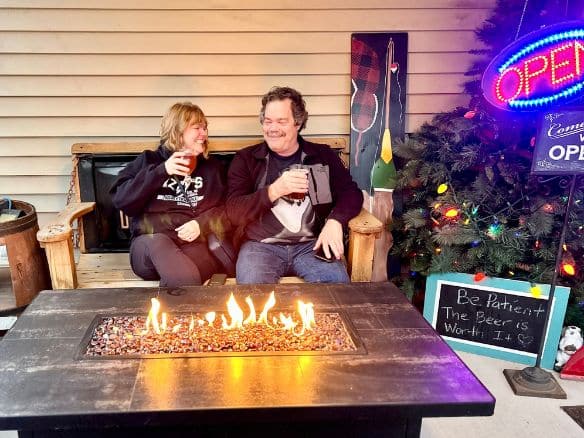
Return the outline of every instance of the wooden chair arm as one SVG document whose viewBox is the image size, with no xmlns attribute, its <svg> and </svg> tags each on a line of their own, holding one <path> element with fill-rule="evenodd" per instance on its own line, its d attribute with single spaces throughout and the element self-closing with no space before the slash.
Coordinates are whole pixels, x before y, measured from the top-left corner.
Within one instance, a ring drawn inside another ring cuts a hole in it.
<svg viewBox="0 0 584 438">
<path fill-rule="evenodd" d="M 49 266 L 52 285 L 53 289 L 75 289 L 77 286 L 77 277 L 73 251 L 72 232 L 71 222 L 79 217 L 91 211 L 95 208 L 95 202 L 75 202 L 70 204 L 62 211 L 57 216 L 54 220 L 40 229 L 37 233 L 37 239 L 41 245 L 45 250 Z"/>
<path fill-rule="evenodd" d="M 366 282 L 371 281 L 373 266 L 373 258 L 375 246 L 375 239 L 377 239 L 383 229 L 383 223 L 365 209 L 362 209 L 359 215 L 349 221 L 349 243 L 348 260 L 349 270 L 352 282 Z"/>
<path fill-rule="evenodd" d="M 372 214 L 365 209 L 361 209 L 360 213 L 355 217 L 349 221 L 348 225 L 350 230 L 351 231 L 364 234 L 375 234 L 380 233 L 383 229 L 383 223 Z"/>
<path fill-rule="evenodd" d="M 72 236 L 72 229 L 71 225 L 74 220 L 87 213 L 92 211 L 95 207 L 95 202 L 71 202 L 65 209 L 60 212 L 54 220 L 40 229 L 37 233 L 37 240 L 42 243 L 59 242 Z"/>
</svg>

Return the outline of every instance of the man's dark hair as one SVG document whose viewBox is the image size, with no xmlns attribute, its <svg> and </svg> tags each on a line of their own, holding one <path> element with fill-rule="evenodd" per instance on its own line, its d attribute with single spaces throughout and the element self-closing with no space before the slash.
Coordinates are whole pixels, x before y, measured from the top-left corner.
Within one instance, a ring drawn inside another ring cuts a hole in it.
<svg viewBox="0 0 584 438">
<path fill-rule="evenodd" d="M 263 124 L 265 117 L 265 113 L 266 107 L 269 102 L 290 99 L 291 103 L 291 107 L 295 123 L 295 124 L 300 126 L 299 132 L 305 128 L 308 117 L 308 113 L 306 110 L 306 104 L 300 92 L 290 87 L 274 87 L 262 97 L 262 106 L 260 114 L 260 122 Z"/>
</svg>

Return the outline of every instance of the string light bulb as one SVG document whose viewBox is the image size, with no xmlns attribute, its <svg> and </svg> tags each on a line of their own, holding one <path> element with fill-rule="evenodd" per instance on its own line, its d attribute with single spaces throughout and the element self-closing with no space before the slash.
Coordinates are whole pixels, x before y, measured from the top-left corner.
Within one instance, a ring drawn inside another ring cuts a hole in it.
<svg viewBox="0 0 584 438">
<path fill-rule="evenodd" d="M 450 218 L 454 218 L 458 216 L 459 212 L 457 208 L 451 207 L 452 208 L 448 208 L 444 214 L 445 217 Z"/>
<path fill-rule="evenodd" d="M 530 288 L 530 291 L 533 297 L 537 298 L 541 296 L 541 289 L 538 285 L 532 284 Z"/>
<path fill-rule="evenodd" d="M 565 263 L 562 263 L 562 269 L 564 273 L 570 276 L 574 276 L 575 274 L 575 266 L 571 263 L 567 262 L 563 262 Z"/>
</svg>

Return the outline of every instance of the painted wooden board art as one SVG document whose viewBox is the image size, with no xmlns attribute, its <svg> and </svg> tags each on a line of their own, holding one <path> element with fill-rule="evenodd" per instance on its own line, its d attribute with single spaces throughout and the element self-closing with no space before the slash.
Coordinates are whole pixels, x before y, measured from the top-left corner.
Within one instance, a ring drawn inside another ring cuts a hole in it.
<svg viewBox="0 0 584 438">
<path fill-rule="evenodd" d="M 393 210 L 393 202 L 392 193 L 396 183 L 396 168 L 393 158 L 392 143 L 395 139 L 403 138 L 405 126 L 407 53 L 407 33 L 354 33 L 351 41 L 351 175 L 364 193 L 364 207 L 384 223 L 389 225 Z M 371 281 L 387 281 L 387 256 L 392 243 L 392 237 L 388 226 L 376 241 Z"/>
<path fill-rule="evenodd" d="M 392 153 L 392 142 L 397 138 L 403 138 L 405 126 L 407 55 L 407 33 L 353 33 L 351 41 L 351 174 L 361 189 L 372 195 L 372 188 L 385 189 L 393 189 L 395 185 L 395 175 L 396 171 Z"/>
</svg>

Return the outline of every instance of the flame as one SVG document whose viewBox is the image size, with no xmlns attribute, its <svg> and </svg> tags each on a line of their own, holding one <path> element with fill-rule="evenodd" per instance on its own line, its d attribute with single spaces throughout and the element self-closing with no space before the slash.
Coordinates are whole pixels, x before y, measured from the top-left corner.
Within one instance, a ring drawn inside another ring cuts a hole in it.
<svg viewBox="0 0 584 438">
<path fill-rule="evenodd" d="M 303 326 L 306 330 L 310 330 L 316 326 L 313 303 L 306 303 L 306 304 L 302 301 L 298 299 L 298 311 L 301 317 Z"/>
<path fill-rule="evenodd" d="M 148 315 L 145 326 L 145 331 L 148 332 L 151 324 L 153 329 L 156 334 L 160 334 L 160 329 L 158 319 L 158 313 L 160 308 L 160 304 L 159 300 L 155 298 L 151 298 L 151 308 Z"/>
<path fill-rule="evenodd" d="M 257 318 L 254 303 L 249 295 L 245 299 L 250 313 L 244 320 L 244 313 L 232 292 L 226 304 L 228 316 L 221 314 L 222 328 L 228 330 L 243 329 L 244 325 L 255 324 L 265 324 L 272 328 L 277 328 L 290 331 L 299 336 L 312 329 L 316 326 L 314 308 L 313 304 L 298 300 L 297 309 L 300 319 L 295 321 L 292 315 L 287 315 L 281 312 L 278 317 L 272 316 L 270 321 L 268 313 L 276 305 L 275 292 L 272 290 L 260 314 Z M 157 320 L 161 305 L 158 299 L 151 298 L 151 308 L 146 319 L 145 328 L 140 334 L 147 334 L 151 327 L 156 334 L 160 334 L 168 330 L 168 317 L 166 312 L 161 312 L 161 321 Z M 206 312 L 204 319 L 195 319 L 192 314 L 188 328 L 189 333 L 194 332 L 196 323 L 201 326 L 205 324 L 212 326 L 217 316 L 216 312 Z M 181 324 L 176 324 L 171 329 L 172 333 L 180 332 Z M 299 326 L 299 331 L 294 330 Z"/>
<path fill-rule="evenodd" d="M 208 323 L 208 324 L 210 327 L 213 323 L 216 317 L 216 312 L 215 312 L 212 311 L 205 314 L 205 319 Z"/>
<path fill-rule="evenodd" d="M 268 311 L 275 306 L 276 301 L 275 299 L 275 295 L 274 291 L 272 291 L 257 321 L 259 323 L 263 323 L 268 324 L 268 318 L 267 320 Z"/>
<path fill-rule="evenodd" d="M 257 323 L 256 318 L 256 314 L 254 305 L 252 300 L 250 296 L 245 297 L 245 302 L 247 303 L 250 310 L 250 314 L 249 315 L 243 322 L 244 325 L 253 324 Z"/>
<path fill-rule="evenodd" d="M 224 315 L 222 315 L 223 325 L 222 323 L 222 328 L 226 329 L 243 328 L 243 310 L 239 306 L 232 292 L 227 304 L 228 313 L 231 319 L 231 324 L 227 324 L 227 321 Z"/>
<path fill-rule="evenodd" d="M 161 327 L 162 331 L 166 331 L 167 329 L 167 316 L 166 312 L 163 312 L 162 315 Z"/>
<path fill-rule="evenodd" d="M 304 334 L 306 330 L 311 330 L 316 324 L 314 314 L 313 303 L 306 303 L 302 302 L 304 301 L 298 300 L 298 312 L 300 315 L 302 322 L 302 330 L 298 333 L 294 333 L 299 336 Z"/>
<path fill-rule="evenodd" d="M 282 327 L 286 330 L 293 330 L 297 323 L 294 322 L 292 316 L 287 316 L 282 313 L 280 313 L 279 318 L 280 316 L 280 321 L 284 327 Z"/>
</svg>

